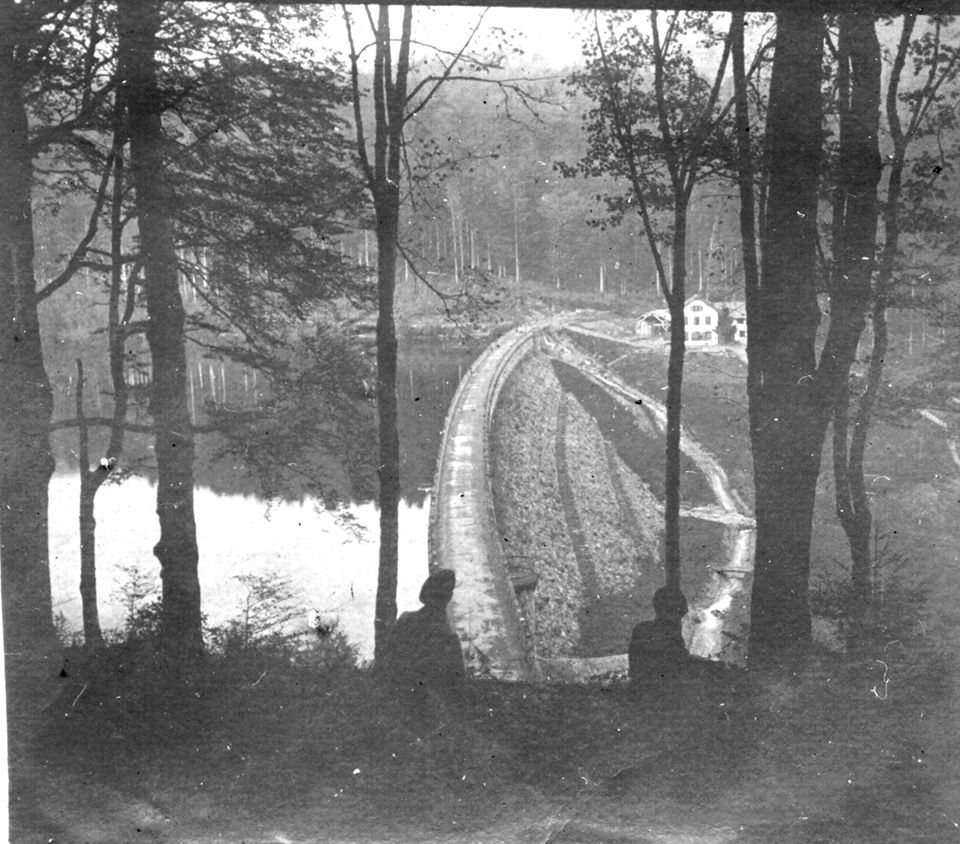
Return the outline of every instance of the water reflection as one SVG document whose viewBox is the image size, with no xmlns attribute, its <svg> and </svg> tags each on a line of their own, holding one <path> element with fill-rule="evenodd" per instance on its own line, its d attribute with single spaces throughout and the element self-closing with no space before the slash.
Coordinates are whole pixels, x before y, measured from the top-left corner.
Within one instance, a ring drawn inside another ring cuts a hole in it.
<svg viewBox="0 0 960 844">
<path fill-rule="evenodd" d="M 210 625 L 218 625 L 237 615 L 243 590 L 235 575 L 276 573 L 290 581 L 304 607 L 304 629 L 318 610 L 327 618 L 337 618 L 342 631 L 366 659 L 372 658 L 374 602 L 378 559 L 378 510 L 372 503 L 354 504 L 346 511 L 356 520 L 355 527 L 347 526 L 313 500 L 265 502 L 251 495 L 221 494 L 201 487 L 195 492 L 203 611 Z M 97 568 L 101 622 L 105 630 L 121 627 L 125 611 L 118 587 L 126 580 L 120 568 L 135 564 L 142 572 L 155 574 L 159 588 L 159 566 L 151 550 L 159 535 L 155 517 L 156 487 L 144 478 L 130 478 L 122 484 L 103 487 L 97 497 Z M 50 483 L 50 544 L 52 589 L 55 611 L 63 613 L 71 630 L 82 629 L 79 589 L 79 534 L 77 524 L 78 474 L 56 474 Z M 427 531 L 429 500 L 419 504 L 401 504 L 398 602 L 401 611 L 418 608 L 417 594 L 427 571 Z"/>
<path fill-rule="evenodd" d="M 223 442 L 215 434 L 197 437 L 196 507 L 203 609 L 210 625 L 218 625 L 235 615 L 243 589 L 233 576 L 274 572 L 289 579 L 301 595 L 307 624 L 316 612 L 340 619 L 340 628 L 366 659 L 372 657 L 374 604 L 378 554 L 378 510 L 370 500 L 348 502 L 344 509 L 363 536 L 341 523 L 304 489 L 284 487 L 284 499 L 267 501 L 259 495 L 259 484 L 240 460 L 218 456 Z M 417 591 L 427 571 L 427 527 L 429 500 L 446 412 L 463 373 L 490 340 L 437 336 L 404 339 L 398 358 L 398 424 L 401 444 L 400 575 L 398 602 L 401 611 L 418 607 Z M 123 578 L 121 567 L 135 565 L 159 579 L 159 566 L 151 550 L 159 535 L 152 467 L 152 435 L 128 435 L 122 465 L 137 465 L 142 476 L 102 488 L 96 499 L 98 584 L 101 623 L 106 631 L 121 626 L 125 611 L 116 590 Z M 79 487 L 76 459 L 76 431 L 57 431 L 53 442 L 59 471 L 50 484 L 51 573 L 55 611 L 63 613 L 73 631 L 81 628 L 77 514 Z M 237 365 L 217 363 L 213 371 L 227 397 L 243 386 L 244 371 Z M 58 417 L 71 417 L 72 383 L 67 378 L 57 391 Z M 110 413 L 109 398 L 97 391 L 97 414 Z M 376 443 L 369 443 L 370 461 L 376 460 Z"/>
<path fill-rule="evenodd" d="M 491 338 L 469 339 L 456 335 L 406 336 L 401 343 L 398 356 L 398 424 L 401 448 L 401 495 L 409 503 L 422 504 L 433 481 L 445 415 L 462 375 Z M 260 493 L 259 479 L 235 454 L 223 456 L 224 440 L 214 433 L 196 436 L 195 478 L 197 485 L 225 494 L 242 495 Z M 218 379 L 217 395 L 230 398 L 243 393 L 244 383 L 253 384 L 250 374 L 239 363 L 192 360 L 191 367 L 211 368 Z M 153 435 L 130 432 L 126 436 L 122 466 L 135 468 L 136 472 L 150 478 L 154 476 L 152 448 Z M 99 372 L 96 360 L 89 365 L 87 413 L 107 417 L 112 411 L 110 396 L 102 387 L 108 383 L 106 372 Z M 68 419 L 74 416 L 74 380 L 69 370 L 54 367 L 55 419 Z M 74 428 L 54 432 L 52 443 L 58 468 L 63 471 L 76 469 L 77 434 Z M 298 474 L 292 473 L 279 486 L 280 493 L 292 499 L 306 498 L 312 492 L 305 483 L 298 489 Z M 91 432 L 91 454 L 107 446 L 107 428 L 93 428 Z M 373 472 L 377 453 L 376 442 L 369 442 L 369 470 Z M 211 420 L 203 413 L 202 402 L 198 404 L 196 420 L 198 425 L 208 424 Z M 140 424 L 149 421 L 145 415 L 132 414 Z M 375 397 L 369 396 L 371 417 L 375 412 Z M 267 389 L 261 380 L 256 387 L 261 392 Z M 360 501 L 370 501 L 368 495 L 360 495 Z"/>
</svg>

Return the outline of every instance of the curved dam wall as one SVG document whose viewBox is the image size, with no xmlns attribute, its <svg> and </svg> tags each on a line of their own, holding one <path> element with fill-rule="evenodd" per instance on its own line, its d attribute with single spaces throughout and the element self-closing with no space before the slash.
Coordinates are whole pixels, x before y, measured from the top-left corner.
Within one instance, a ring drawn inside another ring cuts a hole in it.
<svg viewBox="0 0 960 844">
<path fill-rule="evenodd" d="M 662 429 L 665 410 L 655 399 L 622 382 L 597 361 L 559 338 L 555 329 L 568 327 L 573 314 L 566 314 L 510 331 L 489 346 L 466 373 L 453 399 L 447 415 L 433 491 L 429 527 L 429 559 L 431 569 L 450 568 L 457 573 L 457 586 L 451 605 L 451 619 L 461 639 L 468 664 L 478 673 L 519 680 L 581 681 L 625 674 L 626 654 L 606 656 L 537 656 L 524 620 L 517 591 L 525 589 L 525 607 L 531 611 L 529 589 L 538 585 L 517 572 L 512 579 L 494 507 L 493 472 L 490 449 L 494 412 L 508 378 L 534 347 L 571 365 L 616 400 L 633 407 L 639 395 L 650 412 L 653 425 Z M 684 432 L 680 448 L 704 474 L 709 501 L 687 502 L 680 515 L 722 525 L 730 553 L 730 564 L 716 571 L 713 583 L 700 595 L 687 620 L 688 647 L 699 656 L 712 658 L 721 650 L 723 626 L 730 619 L 734 596 L 743 589 L 743 576 L 749 575 L 753 521 L 729 486 L 726 476 L 715 459 Z"/>
<path fill-rule="evenodd" d="M 429 530 L 429 568 L 451 568 L 457 573 L 457 585 L 451 605 L 452 622 L 465 645 L 465 657 L 474 670 L 507 679 L 532 679 L 537 672 L 525 645 L 519 602 L 507 572 L 495 519 L 488 434 L 500 391 L 515 366 L 533 347 L 542 330 L 557 322 L 552 320 L 514 329 L 495 341 L 474 363 L 461 382 L 448 411 L 432 497 Z"/>
</svg>

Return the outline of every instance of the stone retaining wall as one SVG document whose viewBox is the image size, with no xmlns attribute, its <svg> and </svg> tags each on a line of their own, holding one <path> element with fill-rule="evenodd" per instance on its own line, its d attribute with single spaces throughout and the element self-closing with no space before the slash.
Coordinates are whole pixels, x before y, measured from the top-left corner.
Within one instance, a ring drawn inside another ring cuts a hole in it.
<svg viewBox="0 0 960 844">
<path fill-rule="evenodd" d="M 536 655 L 547 657 L 569 654 L 578 645 L 580 634 L 578 617 L 582 603 L 582 583 L 560 501 L 555 452 L 557 422 L 561 391 L 550 362 L 534 353 L 521 363 L 509 377 L 500 396 L 491 433 L 491 459 L 493 472 L 494 504 L 508 569 L 515 575 L 531 569 L 538 577 L 534 600 Z"/>
<path fill-rule="evenodd" d="M 537 657 L 579 656 L 592 657 L 625 652 L 633 624 L 650 614 L 650 597 L 664 580 L 659 552 L 663 508 L 645 483 L 629 469 L 608 443 L 595 418 L 572 396 L 563 392 L 550 361 L 534 353 L 515 369 L 505 385 L 494 417 L 491 444 L 495 509 L 504 554 L 513 575 L 533 570 L 539 578 L 532 600 Z"/>
</svg>

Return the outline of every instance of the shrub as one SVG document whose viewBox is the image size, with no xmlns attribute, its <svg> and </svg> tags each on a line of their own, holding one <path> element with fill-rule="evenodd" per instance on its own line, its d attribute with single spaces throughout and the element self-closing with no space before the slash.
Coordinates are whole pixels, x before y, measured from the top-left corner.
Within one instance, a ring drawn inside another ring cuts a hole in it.
<svg viewBox="0 0 960 844">
<path fill-rule="evenodd" d="M 234 577 L 245 589 L 238 605 L 238 615 L 222 626 L 211 628 L 208 633 L 213 649 L 227 654 L 252 648 L 267 649 L 281 649 L 290 643 L 299 633 L 290 631 L 291 623 L 298 618 L 306 615 L 306 611 L 296 603 L 296 597 L 289 581 L 275 574 L 258 575 L 246 574 Z"/>
<path fill-rule="evenodd" d="M 336 620 L 325 620 L 317 614 L 311 627 L 306 624 L 307 611 L 299 602 L 290 581 L 272 572 L 264 575 L 246 574 L 234 578 L 244 586 L 244 592 L 238 604 L 238 615 L 224 625 L 208 629 L 207 634 L 211 651 L 226 658 L 242 657 L 246 660 L 278 657 L 307 670 L 336 670 L 355 666 L 357 659 L 356 649 L 338 628 Z"/>
<path fill-rule="evenodd" d="M 342 671 L 356 667 L 358 659 L 357 649 L 338 628 L 337 621 L 322 623 L 318 618 L 311 635 L 307 637 L 301 637 L 293 657 L 293 665 L 314 671 Z"/>
<path fill-rule="evenodd" d="M 83 644 L 83 636 L 82 632 L 73 629 L 65 615 L 62 611 L 58 611 L 54 616 L 53 621 L 55 634 L 59 642 L 65 647 L 71 649 L 77 649 Z"/>
<path fill-rule="evenodd" d="M 107 638 L 117 641 L 125 641 L 155 638 L 159 629 L 160 612 L 159 585 L 157 575 L 146 571 L 137 563 L 119 567 L 122 578 L 117 584 L 113 594 L 116 599 L 120 601 L 126 610 L 123 627 Z"/>
<path fill-rule="evenodd" d="M 928 590 L 927 584 L 911 576 L 910 559 L 900 551 L 890 548 L 883 535 L 876 538 L 871 570 L 871 592 L 865 618 L 858 619 L 856 598 L 851 581 L 849 565 L 835 561 L 828 571 L 818 573 L 812 581 L 811 600 L 812 614 L 833 621 L 847 642 L 857 641 L 865 645 L 882 645 L 895 641 L 906 643 L 923 633 Z"/>
</svg>

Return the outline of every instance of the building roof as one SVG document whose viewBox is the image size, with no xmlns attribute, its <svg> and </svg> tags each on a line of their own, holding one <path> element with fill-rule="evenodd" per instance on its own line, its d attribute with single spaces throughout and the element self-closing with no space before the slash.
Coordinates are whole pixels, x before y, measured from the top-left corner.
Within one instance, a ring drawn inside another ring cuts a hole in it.
<svg viewBox="0 0 960 844">
<path fill-rule="evenodd" d="M 739 301 L 729 301 L 727 302 L 718 303 L 718 308 L 725 308 L 732 319 L 746 319 L 746 307 L 745 302 Z"/>
<path fill-rule="evenodd" d="M 685 309 L 695 303 L 699 303 L 708 307 L 714 310 L 717 310 L 717 305 L 714 305 L 701 295 L 693 295 L 686 300 L 684 307 Z"/>
<path fill-rule="evenodd" d="M 670 312 L 666 309 L 656 309 L 643 313 L 640 317 L 641 320 L 648 320 L 665 321 L 669 322 L 670 318 Z"/>
</svg>

